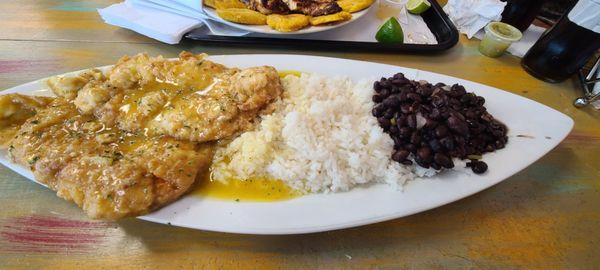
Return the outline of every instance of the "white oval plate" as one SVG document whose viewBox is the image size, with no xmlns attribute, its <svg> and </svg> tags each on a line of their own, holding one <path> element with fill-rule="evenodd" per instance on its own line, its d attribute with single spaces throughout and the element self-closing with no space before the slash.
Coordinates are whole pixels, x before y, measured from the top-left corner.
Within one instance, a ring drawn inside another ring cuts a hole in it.
<svg viewBox="0 0 600 270">
<path fill-rule="evenodd" d="M 509 142 L 505 149 L 484 156 L 484 160 L 489 164 L 489 171 L 483 175 L 477 175 L 466 172 L 448 171 L 428 179 L 409 182 L 401 192 L 382 184 L 357 188 L 345 193 L 308 195 L 287 201 L 263 203 L 226 201 L 195 196 L 187 196 L 153 213 L 138 218 L 149 221 L 210 231 L 255 234 L 292 234 L 318 232 L 358 226 L 402 217 L 437 207 L 460 199 L 492 186 L 522 170 L 540 158 L 556 146 L 566 137 L 573 127 L 572 119 L 558 111 L 536 102 L 492 87 L 440 74 L 389 65 L 341 59 L 300 55 L 230 55 L 208 57 L 214 61 L 232 67 L 247 67 L 263 65 L 271 65 L 280 70 L 295 70 L 332 75 L 345 75 L 355 79 L 388 76 L 402 71 L 408 78 L 449 84 L 460 83 L 468 90 L 485 97 L 487 110 L 509 127 Z M 24 94 L 51 95 L 42 79 L 6 90 L 1 93 L 19 92 Z M 0 152 L 0 163 L 33 181 L 33 175 L 27 168 L 13 164 L 6 158 L 6 152 Z"/>
<path fill-rule="evenodd" d="M 215 20 L 235 28 L 251 32 L 258 33 L 274 35 L 290 35 L 307 34 L 320 32 L 334 29 L 355 21 L 364 15 L 368 13 L 371 8 L 376 4 L 374 2 L 370 7 L 358 12 L 352 13 L 352 17 L 350 20 L 337 23 L 329 25 L 313 26 L 309 26 L 303 29 L 297 31 L 289 32 L 283 32 L 277 31 L 271 28 L 267 25 L 246 25 L 233 22 L 227 21 L 218 16 L 215 9 L 205 7 L 204 10 L 206 14 Z"/>
</svg>

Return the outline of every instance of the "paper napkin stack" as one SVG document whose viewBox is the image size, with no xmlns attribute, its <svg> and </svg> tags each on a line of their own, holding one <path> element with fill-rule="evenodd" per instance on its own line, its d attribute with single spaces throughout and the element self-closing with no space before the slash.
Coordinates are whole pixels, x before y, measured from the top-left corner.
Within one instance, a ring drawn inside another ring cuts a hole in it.
<svg viewBox="0 0 600 270">
<path fill-rule="evenodd" d="M 184 34 L 195 28 L 207 27 L 212 34 L 234 36 L 241 36 L 249 33 L 225 25 L 219 22 L 213 20 L 206 15 L 202 8 L 202 1 L 198 0 L 128 0 L 124 2 L 115 4 L 103 9 L 99 9 L 99 13 L 104 21 L 109 24 L 129 29 L 168 44 L 175 44 L 179 42 Z"/>
</svg>

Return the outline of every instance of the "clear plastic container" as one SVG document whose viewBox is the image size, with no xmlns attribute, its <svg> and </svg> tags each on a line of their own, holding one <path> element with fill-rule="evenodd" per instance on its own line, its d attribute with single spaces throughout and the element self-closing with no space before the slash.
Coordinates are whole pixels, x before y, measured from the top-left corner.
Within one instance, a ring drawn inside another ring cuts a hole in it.
<svg viewBox="0 0 600 270">
<path fill-rule="evenodd" d="M 513 42 L 519 41 L 522 37 L 521 31 L 514 27 L 508 24 L 500 22 L 490 22 L 485 28 L 485 35 L 480 43 L 479 48 L 480 53 L 486 56 L 491 57 L 498 57 L 502 55 L 508 48 Z"/>
</svg>

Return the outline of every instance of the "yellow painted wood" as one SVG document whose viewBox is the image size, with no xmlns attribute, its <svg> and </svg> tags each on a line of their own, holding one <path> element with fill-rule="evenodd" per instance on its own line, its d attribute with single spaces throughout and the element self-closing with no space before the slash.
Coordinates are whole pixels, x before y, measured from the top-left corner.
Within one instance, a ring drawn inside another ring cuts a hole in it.
<svg viewBox="0 0 600 270">
<path fill-rule="evenodd" d="M 198 231 L 155 224 L 133 219 L 113 223 L 88 220 L 77 207 L 56 197 L 54 193 L 0 166 L 0 269 L 90 269 L 94 268 L 139 269 L 286 269 L 290 268 L 319 269 L 375 268 L 394 269 L 412 268 L 441 269 L 457 268 L 526 269 L 595 269 L 600 263 L 600 113 L 589 108 L 579 110 L 570 105 L 579 92 L 574 79 L 560 84 L 548 84 L 532 78 L 520 68 L 518 58 L 506 56 L 495 59 L 483 57 L 477 51 L 478 42 L 461 38 L 460 43 L 448 52 L 431 56 L 369 53 L 350 53 L 341 48 L 337 51 L 310 51 L 245 47 L 206 46 L 196 42 L 188 42 L 175 46 L 161 44 L 128 31 L 104 25 L 92 8 L 110 4 L 102 1 L 28 1 L 0 1 L 0 90 L 40 78 L 69 71 L 114 63 L 121 55 L 145 52 L 173 57 L 183 50 L 216 54 L 270 53 L 310 54 L 371 61 L 427 70 L 491 85 L 540 102 L 571 116 L 575 121 L 575 128 L 567 139 L 542 159 L 518 174 L 487 190 L 454 203 L 423 213 L 400 219 L 362 227 L 318 234 L 286 236 L 252 236 Z"/>
</svg>

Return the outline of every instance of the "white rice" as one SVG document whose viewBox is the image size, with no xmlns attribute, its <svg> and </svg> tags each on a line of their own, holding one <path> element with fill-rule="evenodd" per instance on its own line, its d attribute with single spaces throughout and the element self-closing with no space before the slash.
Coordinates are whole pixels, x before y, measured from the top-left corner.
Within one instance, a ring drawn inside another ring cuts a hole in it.
<svg viewBox="0 0 600 270">
<path fill-rule="evenodd" d="M 313 74 L 302 74 L 302 77 L 288 76 L 282 79 L 285 91 L 283 99 L 277 102 L 273 113 L 262 117 L 262 121 L 256 130 L 247 132 L 238 137 L 226 147 L 218 150 L 213 161 L 212 174 L 213 179 L 225 181 L 228 179 L 271 178 L 282 180 L 294 189 L 305 192 L 323 192 L 348 190 L 357 185 L 369 183 L 386 183 L 395 188 L 400 188 L 406 181 L 415 179 L 414 166 L 405 166 L 391 160 L 390 156 L 393 151 L 393 140 L 379 127 L 375 118 L 371 116 L 372 102 L 372 81 L 366 80 L 356 83 L 345 77 L 325 77 Z"/>
</svg>

